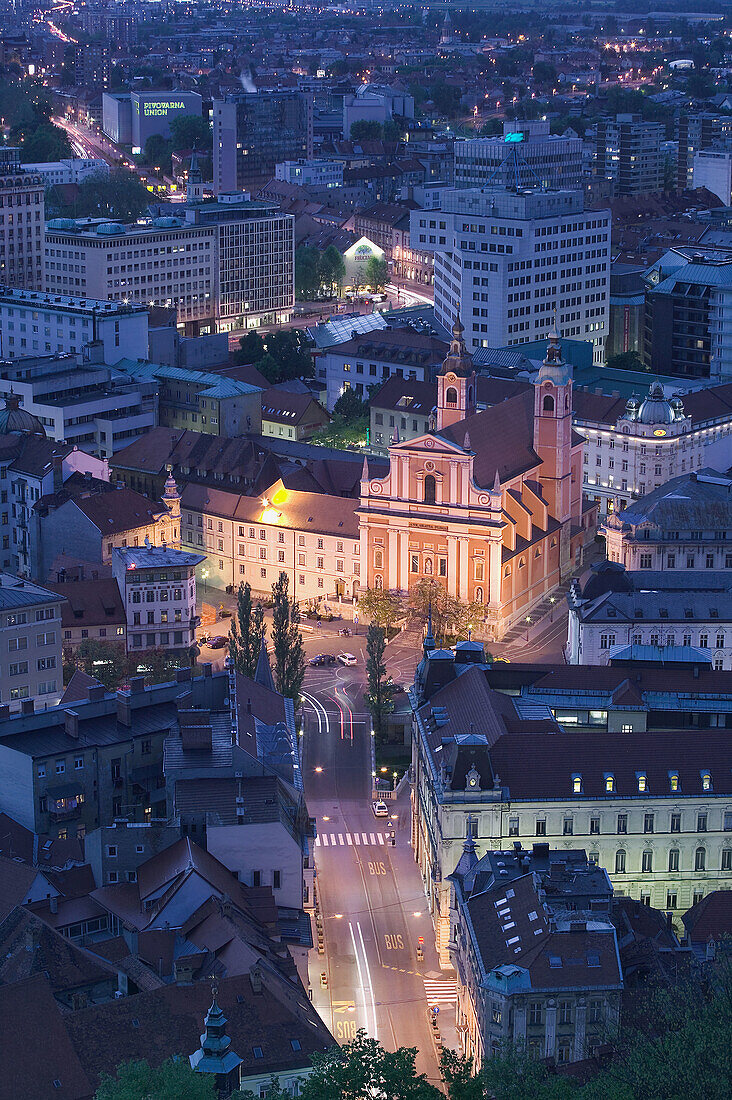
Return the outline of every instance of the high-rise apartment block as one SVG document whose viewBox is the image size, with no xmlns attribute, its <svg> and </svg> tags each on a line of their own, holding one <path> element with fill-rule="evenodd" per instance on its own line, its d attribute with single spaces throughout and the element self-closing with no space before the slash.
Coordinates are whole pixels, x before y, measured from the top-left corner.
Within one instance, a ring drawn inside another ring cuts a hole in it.
<svg viewBox="0 0 732 1100">
<path fill-rule="evenodd" d="M 90 42 L 83 44 L 77 44 L 74 49 L 74 77 L 77 87 L 98 90 L 105 90 L 110 87 L 111 67 L 109 44 L 101 42 Z"/>
<path fill-rule="evenodd" d="M 259 91 L 230 94 L 223 100 L 214 101 L 213 110 L 214 125 L 213 156 L 215 193 L 244 189 L 255 192 L 275 176 L 275 164 L 289 160 L 310 159 L 313 154 L 313 109 L 311 97 L 303 93 L 289 90 Z"/>
<path fill-rule="evenodd" d="M 551 135 L 549 121 L 505 121 L 503 137 L 477 138 L 456 142 L 454 147 L 455 165 L 455 186 L 460 187 L 476 187 L 491 184 L 504 187 L 531 187 L 543 186 L 561 189 L 581 187 L 583 178 L 582 139 L 575 134 Z"/>
<path fill-rule="evenodd" d="M 664 124 L 644 121 L 641 115 L 631 114 L 618 114 L 615 119 L 603 118 L 598 121 L 596 131 L 596 175 L 614 180 L 616 195 L 642 195 L 662 191 L 664 184 L 664 157 L 662 146 L 665 136 Z"/>
<path fill-rule="evenodd" d="M 690 114 L 681 114 L 678 120 L 678 132 L 677 189 L 682 190 L 696 186 L 693 176 L 694 162 L 696 154 L 732 137 L 732 117 L 727 117 L 708 112 L 698 112 Z"/>
<path fill-rule="evenodd" d="M 593 342 L 595 361 L 601 362 L 608 328 L 610 237 L 610 211 L 585 211 L 582 191 L 473 189 L 445 191 L 441 198 L 441 210 L 430 211 L 416 210 L 411 213 L 411 240 L 414 247 L 435 252 L 435 316 L 448 329 L 459 315 L 465 329 L 466 343 L 470 349 L 514 345 L 546 338 L 555 320 L 564 335 Z"/>
<path fill-rule="evenodd" d="M 17 160 L 18 150 L 6 148 L 0 160 L 0 285 L 30 289 L 43 289 L 44 210 L 45 185 L 43 177 L 35 173 L 25 171 Z"/>
</svg>

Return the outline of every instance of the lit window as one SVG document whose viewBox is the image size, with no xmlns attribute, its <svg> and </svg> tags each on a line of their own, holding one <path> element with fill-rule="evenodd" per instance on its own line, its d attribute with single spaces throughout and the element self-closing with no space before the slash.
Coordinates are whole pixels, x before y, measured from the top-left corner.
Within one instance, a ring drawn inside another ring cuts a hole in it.
<svg viewBox="0 0 732 1100">
<path fill-rule="evenodd" d="M 701 771 L 702 787 L 703 791 L 710 791 L 712 788 L 712 783 L 711 774 L 706 771 Z"/>
<path fill-rule="evenodd" d="M 573 792 L 578 794 L 582 793 L 582 778 L 581 774 L 574 774 L 572 778 L 573 786 Z"/>
<path fill-rule="evenodd" d="M 674 792 L 678 792 L 680 788 L 679 783 L 679 776 L 678 772 L 669 772 L 670 791 Z"/>
<path fill-rule="evenodd" d="M 614 793 L 615 789 L 615 784 L 614 775 L 607 773 L 605 775 L 605 787 L 606 793 Z"/>
<path fill-rule="evenodd" d="M 637 777 L 638 787 L 638 791 L 642 793 L 646 792 L 647 788 L 647 777 L 645 773 L 636 773 Z"/>
</svg>

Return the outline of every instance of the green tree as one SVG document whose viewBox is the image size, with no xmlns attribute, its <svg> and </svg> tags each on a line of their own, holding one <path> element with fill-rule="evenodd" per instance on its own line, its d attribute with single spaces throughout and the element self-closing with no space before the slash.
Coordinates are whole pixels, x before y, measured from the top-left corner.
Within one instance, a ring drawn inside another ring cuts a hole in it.
<svg viewBox="0 0 732 1100">
<path fill-rule="evenodd" d="M 358 603 L 359 611 L 364 615 L 374 624 L 384 629 L 393 625 L 404 614 L 404 601 L 400 593 L 391 590 L 372 588 L 368 588 L 359 592 Z"/>
<path fill-rule="evenodd" d="M 156 133 L 149 136 L 146 141 L 144 146 L 143 155 L 145 163 L 152 168 L 160 168 L 164 171 L 170 171 L 170 154 L 171 150 L 169 142 L 159 134 Z"/>
<path fill-rule="evenodd" d="M 368 415 L 368 402 L 361 399 L 351 387 L 343 391 L 333 406 L 333 413 L 334 417 L 339 417 L 344 423 L 350 424 L 361 419 Z"/>
<path fill-rule="evenodd" d="M 307 246 L 299 245 L 295 253 L 295 294 L 298 299 L 309 299 L 317 296 L 321 286 L 320 254 L 317 249 Z"/>
<path fill-rule="evenodd" d="M 281 1086 L 279 1080 L 276 1076 L 272 1076 L 266 1087 L 266 1094 L 267 1100 L 292 1100 L 293 1095 L 292 1091 Z M 232 1094 L 231 1100 L 259 1100 L 262 1095 L 258 1088 L 256 1094 L 250 1090 L 240 1090 Z M 299 1092 L 295 1094 L 301 1098 L 303 1093 Z"/>
<path fill-rule="evenodd" d="M 129 1061 L 118 1066 L 114 1077 L 104 1073 L 95 1095 L 95 1100 L 183 1100 L 219 1100 L 212 1075 L 194 1072 L 185 1058 L 164 1062 L 161 1066 L 152 1067 L 145 1061 Z"/>
<path fill-rule="evenodd" d="M 448 1047 L 444 1047 L 440 1056 L 440 1067 L 449 1100 L 485 1100 L 486 1092 L 481 1076 L 475 1073 L 472 1059 L 464 1058 Z"/>
<path fill-rule="evenodd" d="M 385 121 L 383 129 L 383 136 L 385 141 L 390 142 L 399 142 L 403 140 L 404 134 L 406 129 L 405 125 L 394 118 L 390 118 Z"/>
<path fill-rule="evenodd" d="M 383 139 L 383 128 L 382 124 L 375 120 L 360 119 L 352 123 L 350 130 L 350 138 L 352 141 L 379 140 Z"/>
<path fill-rule="evenodd" d="M 637 352 L 633 351 L 626 351 L 615 355 L 609 358 L 607 362 L 607 367 L 620 370 L 641 371 L 645 369 L 644 365 Z"/>
<path fill-rule="evenodd" d="M 296 601 L 290 599 L 288 592 L 289 581 L 286 572 L 281 572 L 278 581 L 272 585 L 273 609 L 272 642 L 275 661 L 274 677 L 277 690 L 283 695 L 297 702 L 305 675 L 305 660 L 302 634 L 299 627 L 300 619 L 299 607 Z"/>
<path fill-rule="evenodd" d="M 231 619 L 229 639 L 229 654 L 237 671 L 250 678 L 254 678 L 262 641 L 265 631 L 263 607 L 261 602 L 252 602 L 250 583 L 239 584 L 236 613 Z"/>
<path fill-rule="evenodd" d="M 557 83 L 557 70 L 553 64 L 546 62 L 540 61 L 534 63 L 533 70 L 533 76 L 535 83 L 541 83 L 553 85 Z"/>
<path fill-rule="evenodd" d="M 329 245 L 319 257 L 318 271 L 321 287 L 329 293 L 339 293 L 345 281 L 346 273 L 346 266 L 342 255 L 335 245 Z"/>
<path fill-rule="evenodd" d="M 443 80 L 439 80 L 432 84 L 430 92 L 431 98 L 437 112 L 441 115 L 450 118 L 457 114 L 460 104 L 461 95 L 462 95 L 461 89 L 453 85 L 446 84 Z"/>
<path fill-rule="evenodd" d="M 73 151 L 66 134 L 64 130 L 50 123 L 42 123 L 25 132 L 21 139 L 21 150 L 20 155 L 22 163 L 35 163 L 55 161 L 73 157 Z"/>
<path fill-rule="evenodd" d="M 113 691 L 122 683 L 129 679 L 131 672 L 131 663 L 127 656 L 123 642 L 107 642 L 97 639 L 85 639 L 79 645 L 73 658 L 76 667 L 100 681 L 108 690 Z"/>
<path fill-rule="evenodd" d="M 107 176 L 100 174 L 93 175 L 80 184 L 74 201 L 68 205 L 57 188 L 50 188 L 48 200 L 50 208 L 57 212 L 57 216 L 80 217 L 108 217 L 123 222 L 134 221 L 145 211 L 151 199 L 151 195 L 135 174 L 124 169 L 115 169 Z"/>
<path fill-rule="evenodd" d="M 364 697 L 371 716 L 376 737 L 380 742 L 386 735 L 388 715 L 394 710 L 393 686 L 386 676 L 387 671 L 384 661 L 386 641 L 384 629 L 372 623 L 368 628 L 366 642 L 366 666 L 368 690 Z"/>
<path fill-rule="evenodd" d="M 212 132 L 208 122 L 201 117 L 182 115 L 174 118 L 170 121 L 171 138 L 170 143 L 174 151 L 188 150 L 194 148 L 199 152 L 211 153 L 212 149 Z"/>
<path fill-rule="evenodd" d="M 255 364 L 264 357 L 263 339 L 260 334 L 254 330 L 250 330 L 243 335 L 239 341 L 239 351 L 235 353 L 235 362 L 238 364 Z"/>
<path fill-rule="evenodd" d="M 421 1074 L 417 1074 L 415 1066 L 416 1048 L 399 1048 L 394 1052 L 386 1051 L 376 1039 L 368 1038 L 363 1030 L 359 1030 L 355 1039 L 342 1047 L 334 1047 L 323 1053 L 313 1054 L 313 1072 L 301 1085 L 300 1100 L 398 1100 L 442 1100 L 443 1094 Z"/>
<path fill-rule="evenodd" d="M 409 589 L 408 604 L 411 614 L 425 625 L 431 612 L 433 633 L 436 640 L 445 639 L 447 635 L 464 637 L 470 629 L 483 620 L 485 612 L 482 604 L 462 601 L 448 593 L 436 579 L 425 577 Z"/>
<path fill-rule="evenodd" d="M 370 286 L 372 290 L 383 291 L 389 280 L 388 265 L 385 259 L 372 255 L 366 263 L 364 276 L 366 284 Z"/>
</svg>

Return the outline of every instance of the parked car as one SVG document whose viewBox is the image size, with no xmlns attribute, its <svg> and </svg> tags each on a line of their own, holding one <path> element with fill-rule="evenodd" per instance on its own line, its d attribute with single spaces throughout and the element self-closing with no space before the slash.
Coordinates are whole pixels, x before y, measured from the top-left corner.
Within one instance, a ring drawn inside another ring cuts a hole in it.
<svg viewBox="0 0 732 1100">
<path fill-rule="evenodd" d="M 228 643 L 228 638 L 221 636 L 214 636 L 206 643 L 209 649 L 220 649 L 225 647 Z"/>
<path fill-rule="evenodd" d="M 330 654 L 318 654 L 311 658 L 308 663 L 310 667 L 316 667 L 331 666 L 336 663 L 336 659 L 334 655 Z"/>
<path fill-rule="evenodd" d="M 384 801 L 380 800 L 372 803 L 373 812 L 376 817 L 388 817 L 389 813 L 388 807 Z"/>
<path fill-rule="evenodd" d="M 347 652 L 342 652 L 337 655 L 337 660 L 345 666 L 353 666 L 357 665 L 357 659 L 355 655 Z"/>
</svg>

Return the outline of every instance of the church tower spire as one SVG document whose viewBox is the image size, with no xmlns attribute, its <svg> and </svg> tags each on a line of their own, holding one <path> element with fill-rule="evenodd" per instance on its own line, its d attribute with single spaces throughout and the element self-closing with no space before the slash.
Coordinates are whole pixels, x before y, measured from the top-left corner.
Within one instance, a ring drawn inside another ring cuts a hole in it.
<svg viewBox="0 0 732 1100">
<path fill-rule="evenodd" d="M 550 514 L 563 525 L 560 540 L 560 569 L 563 574 L 568 564 L 570 523 L 573 513 L 572 484 L 572 368 L 563 359 L 559 333 L 554 325 L 548 337 L 547 352 L 535 382 L 534 403 L 534 449 L 543 462 L 539 478 Z M 574 477 L 581 478 L 581 470 L 577 470 Z"/>
<path fill-rule="evenodd" d="M 453 327 L 450 348 L 437 377 L 438 390 L 436 416 L 436 432 L 462 420 L 476 412 L 476 376 L 472 358 L 467 350 L 463 336 L 464 330 L 458 317 Z"/>
<path fill-rule="evenodd" d="M 215 1086 L 221 1100 L 230 1096 L 240 1086 L 242 1059 L 230 1049 L 231 1040 L 226 1031 L 227 1020 L 217 1001 L 218 984 L 215 978 L 211 985 L 212 1001 L 204 1020 L 205 1032 L 200 1036 L 201 1046 L 195 1053 L 189 1056 L 190 1065 L 194 1071 L 213 1075 Z"/>
</svg>

